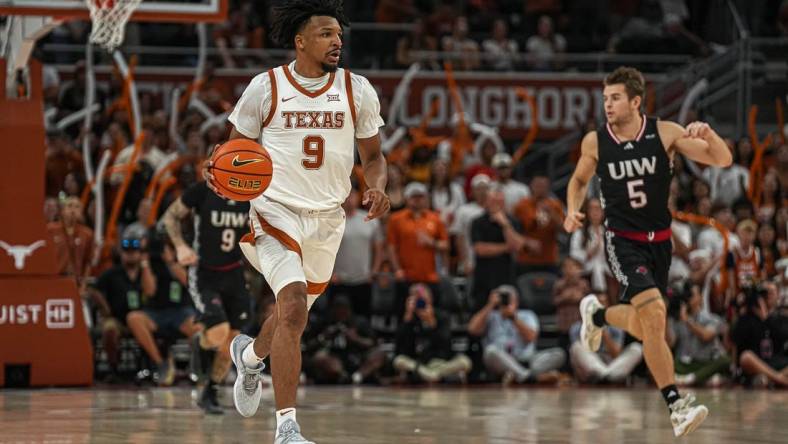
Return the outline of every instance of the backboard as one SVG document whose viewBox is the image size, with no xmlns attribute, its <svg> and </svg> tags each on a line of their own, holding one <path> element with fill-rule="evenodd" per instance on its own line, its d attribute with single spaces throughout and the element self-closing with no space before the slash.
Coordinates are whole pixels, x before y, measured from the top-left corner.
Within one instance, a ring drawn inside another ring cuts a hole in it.
<svg viewBox="0 0 788 444">
<path fill-rule="evenodd" d="M 130 21 L 179 22 L 220 22 L 226 20 L 228 4 L 228 0 L 143 0 L 132 16 Z M 12 16 L 16 15 L 27 16 L 41 16 L 78 18 L 89 19 L 89 13 L 85 0 L 0 0 L 0 15 Z"/>
</svg>

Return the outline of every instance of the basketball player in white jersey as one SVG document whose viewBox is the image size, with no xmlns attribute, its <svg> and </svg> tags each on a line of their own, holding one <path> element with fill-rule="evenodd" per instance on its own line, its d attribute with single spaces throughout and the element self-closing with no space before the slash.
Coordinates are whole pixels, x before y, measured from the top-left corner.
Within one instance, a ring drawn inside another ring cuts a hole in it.
<svg viewBox="0 0 788 444">
<path fill-rule="evenodd" d="M 345 223 L 345 215 L 341 205 L 351 190 L 350 176 L 354 161 L 354 145 L 356 141 L 368 188 L 362 202 L 369 207 L 368 220 L 379 218 L 387 212 L 390 204 L 386 193 L 386 163 L 380 149 L 379 127 L 383 125 L 376 92 L 366 79 L 338 67 L 342 45 L 342 26 L 348 24 L 343 14 L 341 0 L 289 0 L 274 9 L 272 37 L 281 44 L 295 49 L 296 61 L 255 76 L 236 105 L 229 119 L 234 126 L 230 138 L 260 139 L 272 158 L 274 178 L 264 194 L 251 202 L 250 217 L 253 233 L 242 240 L 242 249 L 252 264 L 264 275 L 277 297 L 274 314 L 266 320 L 257 338 L 239 335 L 231 343 L 231 355 L 239 373 L 234 390 L 235 407 L 246 418 L 256 413 L 261 395 L 260 373 L 263 359 L 270 354 L 277 420 L 276 444 L 310 443 L 301 434 L 296 419 L 296 393 L 301 367 L 300 339 L 307 321 L 308 309 L 329 283 Z"/>
</svg>

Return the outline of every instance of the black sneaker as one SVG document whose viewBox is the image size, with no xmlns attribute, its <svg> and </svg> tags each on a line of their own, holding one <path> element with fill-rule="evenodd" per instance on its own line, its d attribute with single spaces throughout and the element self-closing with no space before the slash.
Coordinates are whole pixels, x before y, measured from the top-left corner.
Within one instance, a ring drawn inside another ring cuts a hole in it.
<svg viewBox="0 0 788 444">
<path fill-rule="evenodd" d="M 224 413 L 223 409 L 218 402 L 218 386 L 214 384 L 210 383 L 204 387 L 198 404 L 200 408 L 202 408 L 205 413 L 213 415 L 220 415 Z"/>
</svg>

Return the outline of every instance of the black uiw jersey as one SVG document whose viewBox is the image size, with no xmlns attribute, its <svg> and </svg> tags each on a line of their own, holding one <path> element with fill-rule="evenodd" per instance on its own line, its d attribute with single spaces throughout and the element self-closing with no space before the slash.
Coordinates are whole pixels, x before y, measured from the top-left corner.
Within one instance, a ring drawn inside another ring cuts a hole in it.
<svg viewBox="0 0 788 444">
<path fill-rule="evenodd" d="M 209 189 L 204 181 L 192 186 L 183 193 L 181 199 L 185 206 L 193 210 L 194 222 L 194 235 L 193 248 L 199 257 L 200 266 L 217 267 L 222 267 L 241 260 L 242 254 L 238 243 L 241 236 L 248 232 L 248 225 L 249 203 L 225 200 L 218 196 Z"/>
<path fill-rule="evenodd" d="M 657 119 L 644 117 L 643 124 L 635 140 L 627 141 L 619 141 L 608 124 L 597 129 L 598 149 L 598 162 L 596 171 L 601 183 L 601 201 L 605 214 L 607 227 L 621 230 L 645 232 L 665 229 L 670 226 L 672 218 L 668 208 L 669 189 L 672 176 L 672 163 L 662 143 L 657 128 Z"/>
</svg>

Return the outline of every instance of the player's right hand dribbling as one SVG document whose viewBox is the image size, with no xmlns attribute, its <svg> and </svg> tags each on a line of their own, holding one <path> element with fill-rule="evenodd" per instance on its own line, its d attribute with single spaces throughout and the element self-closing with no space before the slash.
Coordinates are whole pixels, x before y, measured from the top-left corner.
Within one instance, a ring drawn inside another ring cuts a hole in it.
<svg viewBox="0 0 788 444">
<path fill-rule="evenodd" d="M 181 266 L 188 266 L 193 265 L 197 263 L 198 258 L 194 250 L 188 246 L 184 244 L 176 247 L 176 255 L 178 262 Z"/>
<path fill-rule="evenodd" d="M 582 227 L 585 216 L 583 213 L 577 211 L 573 211 L 568 213 L 564 221 L 564 228 L 567 233 L 571 233 L 578 229 Z"/>
</svg>

